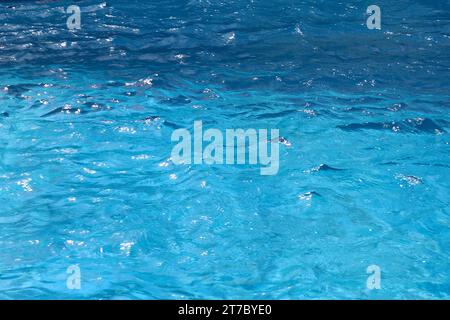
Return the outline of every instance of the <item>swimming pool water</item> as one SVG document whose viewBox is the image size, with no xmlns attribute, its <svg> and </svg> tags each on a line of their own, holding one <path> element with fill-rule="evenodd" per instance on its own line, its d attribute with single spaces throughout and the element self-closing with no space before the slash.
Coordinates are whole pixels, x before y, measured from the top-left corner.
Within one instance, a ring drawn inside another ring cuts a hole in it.
<svg viewBox="0 0 450 320">
<path fill-rule="evenodd" d="M 81 30 L 69 31 L 66 26 L 68 1 L 1 1 L 0 6 L 0 299 L 183 299 L 200 298 L 233 299 L 395 299 L 450 298 L 450 156 L 449 149 L 450 113 L 449 74 L 450 62 L 450 1 L 441 1 L 324 1 L 164 0 L 160 1 L 86 0 L 75 2 L 81 9 Z M 176 165 L 171 162 L 171 133 L 178 128 L 191 128 L 196 119 L 213 128 L 277 128 L 288 143 L 280 144 L 280 167 L 277 175 L 261 176 L 257 165 Z M 366 8 L 374 3 L 381 7 L 382 30 L 368 30 Z M 81 290 L 67 288 L 67 267 L 77 264 L 81 273 Z M 370 264 L 381 268 L 381 289 L 371 291 L 366 284 Z"/>
</svg>

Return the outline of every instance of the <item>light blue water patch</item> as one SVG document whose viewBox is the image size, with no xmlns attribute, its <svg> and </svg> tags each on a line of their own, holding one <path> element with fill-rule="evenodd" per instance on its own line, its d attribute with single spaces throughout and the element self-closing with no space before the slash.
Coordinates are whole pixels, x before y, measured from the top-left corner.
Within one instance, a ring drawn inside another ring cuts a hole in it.
<svg viewBox="0 0 450 320">
<path fill-rule="evenodd" d="M 449 1 L 377 1 L 382 11 L 382 30 L 367 30 L 367 5 L 355 0 L 342 4 L 326 1 L 179 1 L 77 1 L 81 9 L 81 30 L 69 31 L 66 25 L 68 1 L 1 1 L 0 12 L 0 298 L 57 299 L 179 299 L 184 298 L 249 299 L 360 299 L 450 298 L 450 197 L 449 114 L 450 22 Z M 202 120 L 205 129 L 254 128 L 279 128 L 280 171 L 274 176 L 260 176 L 260 165 L 175 165 L 171 159 L 173 131 L 180 128 L 192 129 L 195 120 Z M 381 267 L 381 289 L 369 290 L 366 284 L 370 264 Z M 80 266 L 82 288 L 72 291 L 67 285 L 67 267 Z"/>
</svg>

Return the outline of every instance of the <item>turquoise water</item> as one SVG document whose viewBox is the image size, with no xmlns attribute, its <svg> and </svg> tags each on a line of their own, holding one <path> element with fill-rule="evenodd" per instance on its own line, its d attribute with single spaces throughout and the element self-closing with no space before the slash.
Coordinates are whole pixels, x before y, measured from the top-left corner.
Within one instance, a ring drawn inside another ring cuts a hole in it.
<svg viewBox="0 0 450 320">
<path fill-rule="evenodd" d="M 366 7 L 373 3 L 318 1 L 215 1 L 211 0 L 111 1 L 76 1 L 81 9 L 81 30 L 69 31 L 66 26 L 68 1 L 1 1 L 0 11 L 0 299 L 42 299 L 162 299 L 204 298 L 233 299 L 395 299 L 450 298 L 450 180 L 449 133 L 450 1 L 377 1 L 382 11 L 382 30 L 366 29 Z M 280 167 L 277 175 L 262 176 L 257 165 L 175 165 L 171 160 L 171 135 L 176 128 L 192 129 L 195 119 L 212 128 L 279 128 L 285 143 L 280 143 Z M 376 264 L 381 270 L 381 290 L 368 290 L 366 268 Z M 67 287 L 67 267 L 77 264 L 81 273 L 81 288 L 73 291 Z"/>
</svg>

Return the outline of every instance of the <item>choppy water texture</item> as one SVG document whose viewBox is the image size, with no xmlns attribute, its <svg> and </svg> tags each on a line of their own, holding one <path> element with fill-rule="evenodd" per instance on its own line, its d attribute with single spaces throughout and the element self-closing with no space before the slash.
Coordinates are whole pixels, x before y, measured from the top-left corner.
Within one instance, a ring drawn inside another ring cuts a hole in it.
<svg viewBox="0 0 450 320">
<path fill-rule="evenodd" d="M 110 1 L 76 1 L 82 11 L 81 31 L 68 31 L 66 25 L 68 1 L 1 1 L 0 11 L 0 298 L 78 298 L 101 299 L 144 298 L 286 298 L 450 298 L 449 131 L 450 1 L 376 1 L 382 11 L 382 31 L 366 29 L 366 1 L 216 1 L 212 0 Z M 193 120 L 202 120 L 206 128 L 278 128 L 288 143 L 280 144 L 280 172 L 274 176 L 260 176 L 258 166 L 175 166 L 169 159 L 173 143 L 169 140 L 174 128 L 192 128 Z M 373 263 L 382 269 L 381 291 L 366 289 L 366 268 Z M 66 269 L 75 263 L 81 267 L 82 290 L 68 290 Z"/>
</svg>

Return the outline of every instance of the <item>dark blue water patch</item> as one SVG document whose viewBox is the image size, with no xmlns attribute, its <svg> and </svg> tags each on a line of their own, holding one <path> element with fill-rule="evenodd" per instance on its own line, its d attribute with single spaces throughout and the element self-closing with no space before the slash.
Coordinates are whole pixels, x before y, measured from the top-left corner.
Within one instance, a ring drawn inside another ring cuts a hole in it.
<svg viewBox="0 0 450 320">
<path fill-rule="evenodd" d="M 345 169 L 336 168 L 328 165 L 326 164 L 320 164 L 320 165 L 313 168 L 305 171 L 306 172 L 310 173 L 315 172 L 327 172 L 340 171 L 344 171 Z"/>
<path fill-rule="evenodd" d="M 321 197 L 323 196 L 319 193 L 315 191 L 312 191 L 304 193 L 304 195 L 311 195 L 319 197 Z"/>
<path fill-rule="evenodd" d="M 355 131 L 369 129 L 376 130 L 380 130 L 387 129 L 391 128 L 391 123 L 388 124 L 384 123 L 366 122 L 364 123 L 354 123 L 346 125 L 338 125 L 337 128 L 347 131 Z"/>
<path fill-rule="evenodd" d="M 374 130 L 386 130 L 395 131 L 401 133 L 428 133 L 439 134 L 446 133 L 446 130 L 437 123 L 440 120 L 434 121 L 428 118 L 417 118 L 415 119 L 407 119 L 399 122 L 395 121 L 389 122 L 373 122 L 355 123 L 344 125 L 338 125 L 337 128 L 347 131 Z"/>
<path fill-rule="evenodd" d="M 48 112 L 40 116 L 43 117 L 48 117 L 63 113 L 64 114 L 85 114 L 94 112 L 98 112 L 112 109 L 113 108 L 109 106 L 102 103 L 94 102 L 85 102 L 77 106 L 71 107 L 73 106 L 67 106 L 59 107 Z"/>
<path fill-rule="evenodd" d="M 185 96 L 181 95 L 174 97 L 167 97 L 163 99 L 162 98 L 159 102 L 166 105 L 176 106 L 179 105 L 186 105 L 191 103 L 192 101 L 191 99 Z"/>
<path fill-rule="evenodd" d="M 165 120 L 163 120 L 158 116 L 149 116 L 141 120 L 139 121 L 141 121 L 145 123 L 145 124 L 160 123 L 165 126 L 174 130 L 182 128 L 184 128 L 184 127 L 173 122 Z"/>
<path fill-rule="evenodd" d="M 285 111 L 274 113 L 267 113 L 256 116 L 257 119 L 265 119 L 278 118 L 292 114 L 298 112 L 298 110 L 285 110 Z"/>
<path fill-rule="evenodd" d="M 375 80 L 375 86 L 388 87 L 394 84 L 407 87 L 414 86 L 419 89 L 447 90 L 442 75 L 448 71 L 449 45 L 447 36 L 450 29 L 448 22 L 448 2 L 437 6 L 426 3 L 393 4 L 383 0 L 378 5 L 389 7 L 390 13 L 386 14 L 383 32 L 371 32 L 364 26 L 366 4 L 356 3 L 333 5 L 322 3 L 281 1 L 276 12 L 264 1 L 249 4 L 243 1 L 222 2 L 188 1 L 123 1 L 115 0 L 101 5 L 94 1 L 81 1 L 80 6 L 89 8 L 83 16 L 82 29 L 75 32 L 68 32 L 65 23 L 66 15 L 61 12 L 63 4 L 57 1 L 40 3 L 39 7 L 29 2 L 17 2 L 16 11 L 2 2 L 5 19 L 2 35 L 5 45 L 0 48 L 0 65 L 7 66 L 22 62 L 39 66 L 53 64 L 84 68 L 101 68 L 117 74 L 142 74 L 153 68 L 164 73 L 209 81 L 225 81 L 230 90 L 261 87 L 286 91 L 308 90 L 312 86 L 318 88 L 332 87 L 363 91 Z M 257 74 L 258 81 L 241 81 L 237 75 L 229 76 L 223 70 Z M 275 74 L 284 73 L 280 81 L 276 80 Z M 425 10 L 432 7 L 433 11 L 427 14 Z M 57 46 L 65 40 L 66 46 Z M 278 11 L 284 18 L 275 16 Z M 34 34 L 39 32 L 39 42 Z M 20 32 L 25 37 L 17 37 Z"/>
<path fill-rule="evenodd" d="M 33 88 L 39 86 L 36 84 L 13 84 L 11 85 L 6 85 L 3 89 L 4 92 L 8 95 L 12 96 L 16 98 L 24 98 L 23 95 L 27 92 Z"/>
<path fill-rule="evenodd" d="M 386 110 L 396 112 L 407 110 L 408 104 L 403 102 L 397 103 L 390 103 L 386 106 L 385 100 L 381 99 L 377 104 L 367 104 L 363 105 L 351 106 L 345 109 L 348 112 L 355 113 L 378 114 L 384 114 Z M 350 103 L 344 100 L 343 105 Z"/>
<path fill-rule="evenodd" d="M 63 113 L 69 114 L 73 113 L 71 109 L 66 109 L 63 107 L 59 107 L 55 109 L 54 109 L 51 111 L 40 116 L 43 117 L 47 117 L 62 113 L 65 112 Z"/>
<path fill-rule="evenodd" d="M 388 165 L 386 166 L 393 165 L 400 165 L 400 163 L 395 161 L 389 161 L 381 163 L 381 165 Z"/>
<path fill-rule="evenodd" d="M 326 164 L 321 164 L 318 168 L 317 172 L 318 171 L 341 171 L 344 169 L 341 169 L 330 166 Z"/>
</svg>

